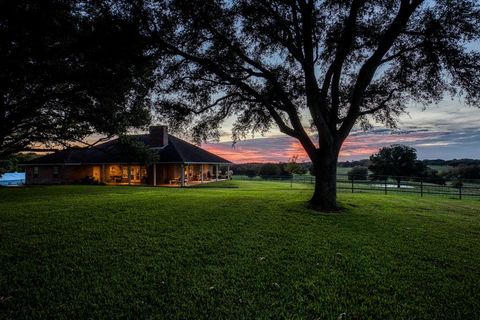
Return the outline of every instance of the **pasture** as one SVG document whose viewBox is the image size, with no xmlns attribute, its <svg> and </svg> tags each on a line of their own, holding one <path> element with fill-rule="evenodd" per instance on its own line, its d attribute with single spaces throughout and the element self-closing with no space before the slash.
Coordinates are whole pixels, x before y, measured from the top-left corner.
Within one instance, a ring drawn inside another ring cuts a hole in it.
<svg viewBox="0 0 480 320">
<path fill-rule="evenodd" d="M 96 318 L 224 319 L 229 318 L 368 319 L 471 319 L 480 317 L 480 201 L 398 194 L 386 196 L 382 194 L 340 193 L 339 199 L 343 212 L 335 214 L 322 214 L 311 210 L 305 205 L 313 189 L 310 184 L 255 181 L 229 181 L 192 188 L 119 187 L 103 186 L 63 186 L 12 188 L 0 188 L 0 318 Z"/>
</svg>

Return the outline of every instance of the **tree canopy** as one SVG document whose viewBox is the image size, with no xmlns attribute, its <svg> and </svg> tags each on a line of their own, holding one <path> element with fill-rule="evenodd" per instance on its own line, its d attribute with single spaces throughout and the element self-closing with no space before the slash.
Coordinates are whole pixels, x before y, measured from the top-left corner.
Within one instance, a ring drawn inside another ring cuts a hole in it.
<svg viewBox="0 0 480 320">
<path fill-rule="evenodd" d="M 9 108 L 20 112 L 3 111 L 2 119 L 9 119 L 14 112 L 24 120 L 26 131 L 14 126 L 2 128 L 1 145 L 10 145 L 13 137 L 39 136 L 35 140 L 76 139 L 94 131 L 106 133 L 142 123 L 145 98 L 150 80 L 154 81 L 153 101 L 159 116 L 170 123 L 171 128 L 190 132 L 197 141 L 218 138 L 224 119 L 235 119 L 232 134 L 235 141 L 251 133 L 265 133 L 274 127 L 299 141 L 312 161 L 316 178 L 315 191 L 310 203 L 324 210 L 334 210 L 336 206 L 336 165 L 340 148 L 354 126 L 369 128 L 374 122 L 395 128 L 398 117 L 410 103 L 428 105 L 439 101 L 448 95 L 460 97 L 469 106 L 480 106 L 480 52 L 470 45 L 480 39 L 480 6 L 477 0 L 265 0 L 145 0 L 49 1 L 45 3 L 62 4 L 59 11 L 51 15 L 35 12 L 44 2 L 22 0 L 8 5 L 30 17 L 25 24 L 13 19 L 1 24 L 3 44 L 10 50 L 2 50 L 2 62 L 15 63 L 19 59 L 17 70 L 2 72 L 2 82 L 10 92 L 3 92 L 2 110 Z M 70 41 L 79 34 L 85 35 L 84 42 Z M 8 36 L 11 28 L 16 38 L 12 41 Z M 19 75 L 9 83 L 9 74 Z M 42 110 L 30 117 L 30 110 Z M 39 50 L 30 50 L 29 41 Z M 70 15 L 71 7 L 78 14 Z"/>
<path fill-rule="evenodd" d="M 291 174 L 298 174 L 302 175 L 306 173 L 308 171 L 306 167 L 298 162 L 298 155 L 295 155 L 291 157 L 285 165 L 284 168 L 285 171 Z"/>
<path fill-rule="evenodd" d="M 357 166 L 347 172 L 348 180 L 352 181 L 353 180 L 367 180 L 368 176 L 368 169 L 367 167 Z"/>
<path fill-rule="evenodd" d="M 457 0 L 423 1 L 419 0 L 361 1 L 189 1 L 132 1 L 138 5 L 131 10 L 143 17 L 145 30 L 157 46 L 159 69 L 162 81 L 157 83 L 159 111 L 173 122 L 180 122 L 201 139 L 209 138 L 227 116 L 238 115 L 233 137 L 238 138 L 249 132 L 267 132 L 275 123 L 285 133 L 301 139 L 313 159 L 319 142 L 327 142 L 338 135 L 339 140 L 344 139 L 357 121 L 366 127 L 372 118 L 394 127 L 396 117 L 403 112 L 408 102 L 418 102 L 427 105 L 443 98 L 445 93 L 461 94 L 466 104 L 479 106 L 480 53 L 468 49 L 467 45 L 480 37 L 480 10 L 477 1 Z M 307 138 L 307 120 L 318 133 L 318 142 Z M 298 113 L 308 109 L 309 115 L 302 118 L 305 114 Z"/>
<path fill-rule="evenodd" d="M 94 133 L 108 136 L 125 132 L 128 128 L 146 125 L 149 121 L 148 96 L 151 85 L 152 62 L 146 53 L 146 43 L 138 31 L 138 26 L 130 21 L 107 11 L 107 4 L 69 0 L 17 0 L 0 2 L 0 159 L 38 143 L 67 144 L 80 141 L 87 136 Z"/>
<path fill-rule="evenodd" d="M 286 0 L 253 1 L 201 0 L 152 1 L 131 0 L 123 2 L 123 13 L 141 17 L 143 33 L 149 35 L 158 64 L 156 88 L 158 112 L 176 128 L 190 131 L 200 141 L 218 137 L 222 120 L 234 117 L 233 140 L 239 139 L 253 132 L 264 133 L 276 126 L 281 132 L 298 139 L 313 163 L 316 175 L 316 187 L 312 203 L 328 210 L 335 207 L 335 169 L 340 147 L 355 125 L 367 128 L 375 121 L 394 128 L 398 117 L 411 102 L 428 105 L 444 98 L 446 94 L 461 96 L 466 105 L 476 106 L 480 105 L 480 53 L 468 46 L 480 38 L 480 10 L 478 2 L 473 0 L 384 0 L 380 1 Z"/>
<path fill-rule="evenodd" d="M 417 154 L 416 149 L 405 145 L 397 145 L 381 148 L 377 154 L 375 154 L 370 157 L 370 164 L 368 169 L 373 172 L 372 178 L 377 179 L 385 179 L 389 177 L 396 179 L 399 187 L 400 187 L 400 182 L 406 178 L 410 177 L 421 176 L 427 168 L 425 164 L 417 159 Z"/>
</svg>

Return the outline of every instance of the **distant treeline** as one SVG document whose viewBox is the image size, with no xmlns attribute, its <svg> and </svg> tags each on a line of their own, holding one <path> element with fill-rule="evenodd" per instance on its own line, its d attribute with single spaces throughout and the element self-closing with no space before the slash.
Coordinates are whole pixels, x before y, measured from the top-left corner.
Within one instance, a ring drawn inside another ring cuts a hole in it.
<svg viewBox="0 0 480 320">
<path fill-rule="evenodd" d="M 461 166 L 480 165 L 480 159 L 457 159 L 449 160 L 435 159 L 431 160 L 430 159 L 426 160 L 419 160 L 428 166 L 447 166 L 454 167 Z M 338 167 L 368 167 L 370 163 L 370 159 L 361 159 L 363 160 L 347 161 L 338 163 Z"/>
<path fill-rule="evenodd" d="M 235 164 L 231 166 L 234 175 L 243 175 L 251 177 L 258 176 L 268 177 L 273 176 L 288 178 L 293 174 L 307 174 L 312 172 L 312 164 L 309 162 L 281 162 L 279 163 L 253 163 Z M 424 165 L 429 166 L 444 167 L 444 168 L 433 170 L 429 170 L 424 174 L 434 179 L 444 179 L 448 180 L 455 179 L 480 179 L 480 160 L 476 159 L 457 159 L 449 160 L 436 159 L 432 160 L 420 160 Z M 32 159 L 39 155 L 31 154 L 18 154 L 11 157 L 0 162 L 0 173 L 16 171 L 23 171 L 23 168 L 18 166 L 18 164 Z M 338 167 L 349 168 L 368 168 L 370 164 L 370 159 L 364 159 L 360 160 L 338 162 Z"/>
<path fill-rule="evenodd" d="M 262 167 L 266 170 L 276 173 L 282 173 L 287 163 L 280 162 L 278 163 L 252 163 L 236 164 L 231 167 L 235 174 L 242 175 L 253 174 L 258 175 Z M 457 159 L 449 160 L 435 159 L 431 160 L 428 160 L 420 160 L 427 166 L 446 166 L 452 167 L 465 166 L 480 165 L 480 159 Z M 357 167 L 368 167 L 370 163 L 370 159 L 363 159 L 359 160 L 338 162 L 338 167 L 350 168 Z M 311 167 L 311 162 L 302 162 L 297 164 L 309 170 Z"/>
<path fill-rule="evenodd" d="M 472 159 L 463 159 L 445 160 L 437 159 L 435 160 L 423 160 L 421 161 L 426 167 L 435 166 L 445 167 L 440 169 L 435 169 L 427 168 L 424 173 L 419 176 L 441 181 L 463 179 L 480 179 L 480 160 Z M 252 163 L 236 164 L 231 166 L 234 175 L 243 175 L 251 177 L 259 176 L 267 177 L 276 176 L 291 177 L 291 170 L 288 170 L 288 163 L 281 163 Z M 368 168 L 370 164 L 370 160 L 366 159 L 360 160 L 339 162 L 337 167 L 363 169 L 368 176 Z M 305 174 L 312 173 L 312 164 L 309 162 L 296 163 L 301 168 Z M 301 172 L 302 170 L 297 170 L 297 172 Z"/>
<path fill-rule="evenodd" d="M 287 163 L 246 163 L 244 164 L 235 164 L 231 166 L 231 171 L 232 169 L 234 175 L 242 175 L 250 177 L 260 176 L 267 177 L 278 176 L 289 177 L 293 174 L 287 171 Z M 311 165 L 311 163 L 300 163 L 297 165 L 304 167 L 306 173 Z"/>
<path fill-rule="evenodd" d="M 370 160 L 368 159 L 361 159 L 363 160 L 348 161 L 342 162 L 338 162 L 338 167 L 345 167 L 349 168 L 358 167 L 368 167 L 370 163 Z"/>
<path fill-rule="evenodd" d="M 463 166 L 480 165 L 480 160 L 478 159 L 460 159 L 446 160 L 437 159 L 433 160 L 422 160 L 426 165 L 431 166 L 450 166 L 452 167 Z"/>
</svg>

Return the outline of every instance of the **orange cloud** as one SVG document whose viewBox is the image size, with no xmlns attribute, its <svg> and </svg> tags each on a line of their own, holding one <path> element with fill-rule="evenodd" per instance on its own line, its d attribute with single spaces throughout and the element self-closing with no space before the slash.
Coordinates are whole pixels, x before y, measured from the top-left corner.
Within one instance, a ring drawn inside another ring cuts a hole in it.
<svg viewBox="0 0 480 320">
<path fill-rule="evenodd" d="M 387 130 L 377 130 L 366 133 L 359 131 L 352 133 L 343 144 L 340 154 L 340 161 L 355 159 L 367 158 L 372 154 L 378 151 L 379 148 L 393 144 L 405 144 L 413 146 L 428 152 L 424 152 L 431 157 L 442 157 L 434 151 L 446 146 L 456 144 L 455 139 L 464 139 L 468 135 L 462 134 L 453 134 L 450 132 L 437 132 L 421 130 L 396 133 L 392 134 Z M 310 161 L 301 144 L 296 139 L 286 136 L 274 136 L 272 137 L 246 140 L 238 142 L 232 148 L 232 144 L 228 142 L 202 145 L 206 150 L 219 155 L 235 163 L 260 162 L 285 162 L 293 156 L 298 156 L 300 161 Z"/>
</svg>

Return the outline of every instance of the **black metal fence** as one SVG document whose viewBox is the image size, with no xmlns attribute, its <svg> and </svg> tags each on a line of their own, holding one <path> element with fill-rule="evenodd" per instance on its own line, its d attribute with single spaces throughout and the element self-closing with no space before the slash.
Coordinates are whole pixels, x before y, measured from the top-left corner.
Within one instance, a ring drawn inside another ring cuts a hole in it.
<svg viewBox="0 0 480 320">
<path fill-rule="evenodd" d="M 378 176 L 373 179 L 370 177 L 357 177 L 345 174 L 337 174 L 337 190 L 344 192 L 359 193 L 382 193 L 386 195 L 391 194 L 415 194 L 421 197 L 426 196 L 441 196 L 460 199 L 468 198 L 473 199 L 480 199 L 480 180 L 460 180 L 458 179 L 449 181 L 442 179 L 437 179 L 422 177 L 389 177 Z M 233 179 L 239 180 L 260 181 L 278 181 L 287 183 L 291 186 L 298 183 L 314 185 L 316 177 L 308 175 L 278 176 L 257 176 L 253 177 L 234 175 Z"/>
</svg>

